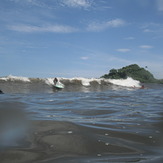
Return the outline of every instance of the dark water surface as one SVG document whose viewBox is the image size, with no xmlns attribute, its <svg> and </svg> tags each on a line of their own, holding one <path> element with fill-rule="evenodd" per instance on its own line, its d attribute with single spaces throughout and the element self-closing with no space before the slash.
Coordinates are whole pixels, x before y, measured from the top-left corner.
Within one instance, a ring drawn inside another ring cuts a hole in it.
<svg viewBox="0 0 163 163">
<path fill-rule="evenodd" d="M 24 86 L 25 93 L 9 93 L 10 87 L 9 85 L 4 89 L 8 90 L 7 94 L 0 95 L 0 163 L 7 163 L 36 162 L 55 163 L 107 163 L 118 162 L 122 163 L 129 162 L 138 162 L 143 163 L 158 162 L 163 162 L 163 85 L 148 85 L 148 89 L 128 89 L 110 86 L 97 88 L 77 87 L 72 92 L 70 88 L 63 91 L 56 91 L 46 86 L 42 87 L 42 91 L 28 91 L 27 86 Z M 35 90 L 39 88 L 38 86 Z"/>
</svg>

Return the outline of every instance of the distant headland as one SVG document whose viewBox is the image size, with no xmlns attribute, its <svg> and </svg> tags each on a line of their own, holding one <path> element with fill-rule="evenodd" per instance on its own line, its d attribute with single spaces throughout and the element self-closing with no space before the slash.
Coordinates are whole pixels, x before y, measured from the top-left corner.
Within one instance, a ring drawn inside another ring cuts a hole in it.
<svg viewBox="0 0 163 163">
<path fill-rule="evenodd" d="M 149 72 L 149 71 L 144 68 L 140 67 L 136 64 L 133 64 L 129 65 L 125 67 L 118 69 L 111 69 L 109 73 L 102 76 L 101 77 L 101 78 L 112 79 L 127 79 L 125 78 L 130 77 L 141 82 L 142 83 L 158 83 L 163 84 L 163 79 L 158 79 L 154 78 L 153 74 Z"/>
</svg>

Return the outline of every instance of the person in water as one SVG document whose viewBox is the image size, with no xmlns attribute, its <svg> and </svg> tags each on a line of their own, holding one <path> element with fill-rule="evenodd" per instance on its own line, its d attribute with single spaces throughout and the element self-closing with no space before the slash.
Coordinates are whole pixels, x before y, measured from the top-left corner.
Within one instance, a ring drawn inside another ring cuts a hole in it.
<svg viewBox="0 0 163 163">
<path fill-rule="evenodd" d="M 144 89 L 145 87 L 143 84 L 140 89 Z"/>
<path fill-rule="evenodd" d="M 56 79 L 55 77 L 53 81 L 53 82 L 55 86 L 58 81 L 57 77 Z"/>
<path fill-rule="evenodd" d="M 0 94 L 4 94 L 2 90 L 0 90 Z"/>
</svg>

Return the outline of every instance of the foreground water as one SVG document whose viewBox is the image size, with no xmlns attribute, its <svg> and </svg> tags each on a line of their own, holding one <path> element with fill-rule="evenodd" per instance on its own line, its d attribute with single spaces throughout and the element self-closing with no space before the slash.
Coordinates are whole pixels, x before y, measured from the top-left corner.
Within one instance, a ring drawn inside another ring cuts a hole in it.
<svg viewBox="0 0 163 163">
<path fill-rule="evenodd" d="M 48 85 L 41 83 L 24 83 L 9 81 L 1 82 L 1 89 L 5 90 L 5 94 L 0 95 L 0 162 L 5 163 L 37 162 L 54 163 L 86 163 L 91 162 L 95 163 L 114 162 L 138 162 L 142 163 L 159 162 L 163 162 L 163 89 L 163 85 L 154 85 L 156 84 L 144 85 L 149 89 L 138 89 L 126 87 L 121 87 L 104 83 L 100 86 L 96 84 L 84 86 L 77 84 L 67 84 L 64 90 L 59 91 L 54 89 Z"/>
</svg>

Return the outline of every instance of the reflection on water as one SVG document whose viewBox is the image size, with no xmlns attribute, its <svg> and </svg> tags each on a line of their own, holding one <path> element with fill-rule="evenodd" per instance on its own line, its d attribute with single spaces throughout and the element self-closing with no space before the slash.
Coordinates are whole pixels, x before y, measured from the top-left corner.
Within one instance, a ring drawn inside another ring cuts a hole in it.
<svg viewBox="0 0 163 163">
<path fill-rule="evenodd" d="M 18 146 L 22 139 L 24 139 L 27 127 L 27 122 L 25 113 L 23 109 L 24 108 L 24 104 L 23 103 L 15 102 L 1 102 L 0 105 L 0 148 L 5 147 Z"/>
</svg>

